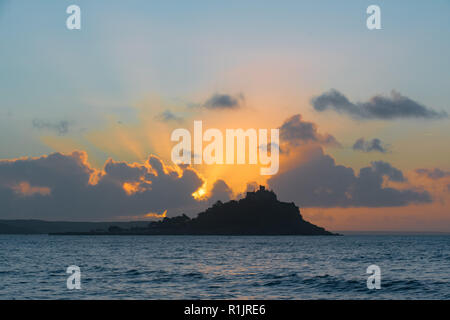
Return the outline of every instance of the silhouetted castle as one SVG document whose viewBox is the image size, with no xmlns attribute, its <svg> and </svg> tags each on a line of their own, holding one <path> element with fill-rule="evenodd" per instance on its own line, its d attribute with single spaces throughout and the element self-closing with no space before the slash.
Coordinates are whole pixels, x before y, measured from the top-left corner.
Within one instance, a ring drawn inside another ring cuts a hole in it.
<svg viewBox="0 0 450 320">
<path fill-rule="evenodd" d="M 260 184 L 259 189 L 260 190 L 254 191 L 248 191 L 246 194 L 246 198 L 254 200 L 260 199 L 258 200 L 262 201 L 276 201 L 277 197 L 275 193 L 274 192 L 270 190 L 266 190 L 264 186 Z"/>
</svg>

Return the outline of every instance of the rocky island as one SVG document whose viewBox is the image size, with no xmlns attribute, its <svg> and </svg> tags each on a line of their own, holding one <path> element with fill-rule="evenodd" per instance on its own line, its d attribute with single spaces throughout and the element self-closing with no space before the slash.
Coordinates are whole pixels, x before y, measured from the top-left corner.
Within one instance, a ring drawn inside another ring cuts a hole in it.
<svg viewBox="0 0 450 320">
<path fill-rule="evenodd" d="M 304 220 L 298 207 L 293 203 L 280 202 L 275 193 L 260 186 L 259 190 L 247 193 L 245 198 L 238 200 L 233 200 L 223 203 L 219 201 L 203 212 L 199 213 L 195 219 L 184 215 L 168 218 L 155 222 L 150 222 L 147 227 L 133 227 L 128 229 L 112 226 L 105 230 L 98 230 L 87 232 L 76 232 L 54 233 L 60 235 L 337 235 Z"/>
</svg>

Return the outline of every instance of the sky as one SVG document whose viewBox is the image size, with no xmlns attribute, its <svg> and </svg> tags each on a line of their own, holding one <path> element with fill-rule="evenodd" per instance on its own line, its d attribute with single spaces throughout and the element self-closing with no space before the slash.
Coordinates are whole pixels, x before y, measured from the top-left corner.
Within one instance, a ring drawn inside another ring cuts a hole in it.
<svg viewBox="0 0 450 320">
<path fill-rule="evenodd" d="M 261 184 L 273 189 L 281 200 L 296 203 L 305 219 L 332 230 L 450 231 L 450 153 L 448 148 L 450 103 L 450 25 L 448 1 L 225 1 L 45 1 L 0 0 L 0 184 L 0 219 L 96 220 L 119 220 L 152 219 L 163 215 L 172 216 L 185 212 L 192 216 L 215 201 L 240 198 L 246 190 Z M 233 129 L 280 129 L 280 168 L 275 176 L 261 176 L 258 165 L 208 165 L 176 166 L 171 160 L 171 132 L 178 127 L 192 130 L 194 120 L 202 120 L 204 128 Z M 366 7 L 375 3 L 381 7 L 381 30 L 368 30 Z M 81 30 L 68 30 L 66 8 L 74 3 L 81 8 Z"/>
</svg>

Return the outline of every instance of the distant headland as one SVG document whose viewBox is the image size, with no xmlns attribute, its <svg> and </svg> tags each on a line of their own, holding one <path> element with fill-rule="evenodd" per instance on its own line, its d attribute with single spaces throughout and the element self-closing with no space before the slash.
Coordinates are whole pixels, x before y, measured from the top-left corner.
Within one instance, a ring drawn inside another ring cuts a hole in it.
<svg viewBox="0 0 450 320">
<path fill-rule="evenodd" d="M 195 218 L 190 218 L 184 214 L 180 216 L 169 218 L 167 217 L 160 221 L 148 223 L 145 227 L 137 226 L 126 228 L 113 225 L 104 230 L 94 230 L 87 232 L 73 232 L 49 233 L 55 235 L 337 235 L 304 220 L 298 207 L 293 203 L 279 202 L 275 193 L 260 186 L 259 190 L 247 193 L 245 198 L 238 200 L 232 200 L 224 203 L 217 201 L 213 206 L 202 212 Z"/>
</svg>

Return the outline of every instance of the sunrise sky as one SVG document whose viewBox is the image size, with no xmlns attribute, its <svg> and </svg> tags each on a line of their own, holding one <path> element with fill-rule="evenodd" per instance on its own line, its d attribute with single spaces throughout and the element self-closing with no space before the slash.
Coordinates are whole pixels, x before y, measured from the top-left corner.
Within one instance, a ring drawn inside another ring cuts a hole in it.
<svg viewBox="0 0 450 320">
<path fill-rule="evenodd" d="M 185 212 L 192 216 L 216 201 L 239 198 L 249 188 L 261 183 L 274 190 L 281 201 L 296 202 L 305 219 L 331 230 L 450 231 L 450 153 L 449 149 L 450 125 L 450 1 L 376 1 L 381 8 L 382 30 L 367 30 L 366 9 L 372 1 L 44 1 L 0 1 L 0 160 L 0 219 L 113 220 L 153 219 L 161 215 L 173 216 Z M 275 176 L 260 176 L 258 165 L 198 165 L 178 167 L 171 162 L 170 152 L 175 143 L 170 141 L 171 132 L 177 128 L 193 129 L 193 120 L 202 120 L 204 128 L 280 129 L 280 170 Z M 81 7 L 81 30 L 68 30 L 66 7 L 75 3 Z"/>
</svg>

